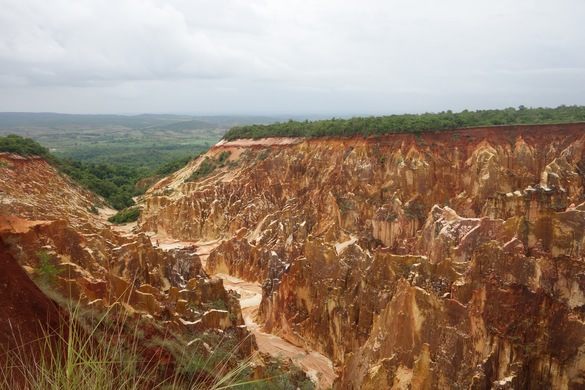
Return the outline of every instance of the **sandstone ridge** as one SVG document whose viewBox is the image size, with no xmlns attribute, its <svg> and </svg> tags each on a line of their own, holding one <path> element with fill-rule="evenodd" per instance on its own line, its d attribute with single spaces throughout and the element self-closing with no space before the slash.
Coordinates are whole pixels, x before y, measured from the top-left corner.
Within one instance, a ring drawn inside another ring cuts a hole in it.
<svg viewBox="0 0 585 390">
<path fill-rule="evenodd" d="M 271 139 L 222 142 L 178 172 L 156 183 L 140 200 L 144 209 L 139 225 L 142 231 L 186 241 L 222 240 L 207 258 L 207 269 L 263 283 L 263 296 L 258 315 L 265 328 L 296 344 L 324 353 L 334 361 L 338 374 L 336 388 L 560 388 L 585 386 L 585 268 L 584 264 L 585 200 L 585 124 L 562 125 L 508 126 L 410 134 L 395 134 L 369 138 Z M 203 163 L 212 167 L 200 175 Z"/>
</svg>

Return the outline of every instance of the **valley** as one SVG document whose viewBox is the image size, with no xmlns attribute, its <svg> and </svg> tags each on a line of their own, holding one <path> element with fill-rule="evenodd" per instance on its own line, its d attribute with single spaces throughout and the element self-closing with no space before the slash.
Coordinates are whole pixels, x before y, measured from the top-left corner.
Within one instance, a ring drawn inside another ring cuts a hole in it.
<svg viewBox="0 0 585 390">
<path fill-rule="evenodd" d="M 58 1 L 8 0 L 2 3 L 0 22 L 0 390 L 585 390 L 585 1 L 268 1 L 262 0 L 190 1 L 178 0 Z"/>
<path fill-rule="evenodd" d="M 263 286 L 257 321 L 264 329 L 308 350 L 319 352 L 331 359 L 336 370 L 335 388 L 442 388 L 455 383 L 463 387 L 503 386 L 540 388 L 572 386 L 581 382 L 582 349 L 559 346 L 566 337 L 582 344 L 584 327 L 579 308 L 584 303 L 581 298 L 583 208 L 583 124 L 480 128 L 417 134 L 394 134 L 371 138 L 283 138 L 222 142 L 184 168 L 155 184 L 138 202 L 144 209 L 138 226 L 145 232 L 157 232 L 179 240 L 222 240 L 205 261 L 210 274 L 227 274 Z M 186 179 L 206 161 L 215 161 L 221 156 L 229 156 L 225 164 L 193 182 Z"/>
<path fill-rule="evenodd" d="M 156 356 L 158 370 L 151 381 L 167 372 L 189 372 L 179 379 L 184 384 L 204 378 L 204 389 L 223 379 L 218 367 L 230 367 L 255 380 L 273 382 L 265 388 L 373 389 L 496 388 L 576 388 L 585 380 L 584 254 L 585 236 L 585 123 L 484 127 L 368 137 L 276 137 L 222 141 L 175 172 L 161 178 L 134 200 L 141 213 L 136 222 L 113 226 L 107 219 L 115 212 L 101 199 L 73 182 L 41 157 L 0 153 L 0 236 L 8 264 L 19 264 L 45 295 L 57 293 L 98 312 L 122 312 L 140 325 L 145 338 L 137 341 L 143 356 Z M 211 361 L 225 353 L 230 348 L 227 362 L 220 360 L 214 366 L 185 369 L 203 357 Z M 39 297 L 38 303 L 55 318 L 55 312 Z M 9 339 L 9 329 L 3 328 L 0 338 Z M 24 327 L 30 335 L 44 330 Z M 152 338 L 166 341 L 153 347 Z"/>
<path fill-rule="evenodd" d="M 285 340 L 277 335 L 265 332 L 257 322 L 258 310 L 262 297 L 262 288 L 259 282 L 248 282 L 228 274 L 216 273 L 211 275 L 216 278 L 222 279 L 224 287 L 228 290 L 232 290 L 239 294 L 239 301 L 244 322 L 249 331 L 253 334 L 260 353 L 264 353 L 280 359 L 288 359 L 303 370 L 317 385 L 318 389 L 330 389 L 336 376 L 331 361 L 320 353 L 306 350 Z M 199 243 L 193 242 L 184 242 L 152 236 L 150 241 L 164 250 L 171 250 L 179 248 L 194 246 L 198 249 L 195 251 L 201 260 L 203 267 L 206 271 L 206 260 L 211 250 L 216 248 L 219 244 L 219 240 Z"/>
</svg>

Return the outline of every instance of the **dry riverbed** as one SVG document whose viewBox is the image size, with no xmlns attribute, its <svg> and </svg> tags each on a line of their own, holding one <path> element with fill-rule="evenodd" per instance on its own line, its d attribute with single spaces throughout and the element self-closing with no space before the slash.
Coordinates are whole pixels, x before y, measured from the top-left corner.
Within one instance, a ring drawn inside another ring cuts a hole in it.
<svg viewBox="0 0 585 390">
<path fill-rule="evenodd" d="M 305 371 L 317 384 L 319 389 L 327 389 L 331 387 L 336 376 L 332 363 L 326 356 L 314 351 L 308 351 L 285 340 L 277 335 L 264 332 L 256 320 L 258 309 L 262 296 L 262 290 L 260 284 L 255 282 L 248 282 L 231 275 L 223 274 L 211 275 L 223 279 L 225 288 L 236 291 L 240 296 L 240 304 L 245 323 L 248 328 L 254 335 L 260 352 L 267 353 L 277 358 L 291 359 L 293 363 Z M 207 258 L 210 252 L 220 244 L 220 240 L 205 242 L 192 242 L 180 241 L 162 237 L 152 236 L 151 239 L 154 244 L 166 250 L 188 246 L 196 245 L 197 251 L 205 268 Z"/>
</svg>

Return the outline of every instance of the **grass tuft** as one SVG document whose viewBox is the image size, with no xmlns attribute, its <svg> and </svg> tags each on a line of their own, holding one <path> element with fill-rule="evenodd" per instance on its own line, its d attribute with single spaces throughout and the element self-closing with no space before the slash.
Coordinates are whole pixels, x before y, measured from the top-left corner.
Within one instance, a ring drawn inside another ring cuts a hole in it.
<svg viewBox="0 0 585 390">
<path fill-rule="evenodd" d="M 110 389 L 114 390 L 147 389 L 224 389 L 240 387 L 244 383 L 251 386 L 262 380 L 250 380 L 251 369 L 256 358 L 255 353 L 241 359 L 239 347 L 249 340 L 245 338 L 238 343 L 229 343 L 230 339 L 226 336 L 206 354 L 201 352 L 210 346 L 206 343 L 183 343 L 181 339 L 167 333 L 154 344 L 148 342 L 143 323 L 130 317 L 129 312 L 109 309 L 101 313 L 83 308 L 78 304 L 68 306 L 69 320 L 57 331 L 52 332 L 46 331 L 38 340 L 25 340 L 13 329 L 14 346 L 0 355 L 0 388 L 21 389 Z"/>
</svg>

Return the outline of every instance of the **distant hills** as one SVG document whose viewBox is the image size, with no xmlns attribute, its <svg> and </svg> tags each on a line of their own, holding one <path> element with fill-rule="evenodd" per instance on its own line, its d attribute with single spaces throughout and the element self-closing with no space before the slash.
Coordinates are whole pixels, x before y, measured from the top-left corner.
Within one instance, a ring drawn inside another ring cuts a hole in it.
<svg viewBox="0 0 585 390">
<path fill-rule="evenodd" d="M 154 129 L 166 129 L 175 130 L 220 128 L 225 129 L 238 125 L 257 124 L 255 123 L 265 124 L 275 122 L 277 118 L 257 116 L 198 116 L 163 114 L 115 115 L 73 114 L 49 113 L 7 112 L 0 112 L 0 134 L 18 130 L 33 134 L 40 129 L 62 131 L 72 129 L 83 129 L 88 130 L 92 129 L 123 128 L 139 130 Z"/>
<path fill-rule="evenodd" d="M 0 112 L 0 135 L 14 134 L 31 138 L 48 148 L 59 158 L 69 158 L 89 163 L 117 164 L 146 171 L 152 171 L 165 164 L 191 157 L 204 151 L 217 142 L 230 127 L 254 124 L 267 124 L 275 122 L 276 118 L 257 116 L 202 116 L 159 114 L 121 115 L 93 115 L 50 113 Z"/>
</svg>

